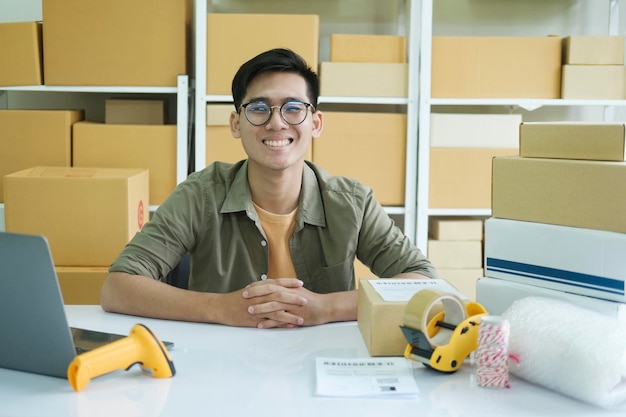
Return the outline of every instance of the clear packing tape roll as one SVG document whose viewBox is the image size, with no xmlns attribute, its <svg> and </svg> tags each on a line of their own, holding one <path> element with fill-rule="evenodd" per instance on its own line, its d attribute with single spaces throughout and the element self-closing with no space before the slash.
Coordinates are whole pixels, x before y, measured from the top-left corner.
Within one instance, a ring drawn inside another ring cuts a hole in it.
<svg viewBox="0 0 626 417">
<path fill-rule="evenodd" d="M 626 329 L 615 320 L 595 312 L 559 300 L 540 297 L 528 297 L 516 301 L 501 315 L 510 322 L 509 354 L 519 356 L 519 364 L 512 363 L 508 366 L 510 373 L 525 380 L 548 388 L 579 400 L 607 408 L 614 408 L 626 404 Z"/>
</svg>

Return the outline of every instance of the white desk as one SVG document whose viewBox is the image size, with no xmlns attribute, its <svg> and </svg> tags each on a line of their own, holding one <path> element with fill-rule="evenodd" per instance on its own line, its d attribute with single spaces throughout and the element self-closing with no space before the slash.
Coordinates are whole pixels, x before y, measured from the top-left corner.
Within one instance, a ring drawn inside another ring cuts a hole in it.
<svg viewBox="0 0 626 417">
<path fill-rule="evenodd" d="M 511 377 L 511 389 L 494 390 L 477 387 L 472 383 L 474 368 L 467 362 L 455 374 L 440 374 L 415 363 L 415 376 L 421 392 L 416 398 L 355 399 L 341 398 L 321 398 L 315 396 L 315 357 L 369 357 L 356 322 L 333 324 L 301 329 L 263 330 L 155 320 L 105 313 L 97 306 L 67 306 L 69 322 L 73 326 L 127 334 L 134 323 L 143 323 L 164 340 L 174 341 L 176 345 L 171 353 L 177 372 L 175 378 L 157 379 L 144 375 L 136 365 L 128 371 L 117 371 L 94 379 L 79 393 L 73 391 L 67 380 L 0 369 L 0 416 L 111 416 L 115 417 L 156 416 L 275 417 L 392 416 L 474 416 L 478 417 L 495 416 L 575 416 L 624 415 L 626 411 L 606 411 Z"/>
</svg>

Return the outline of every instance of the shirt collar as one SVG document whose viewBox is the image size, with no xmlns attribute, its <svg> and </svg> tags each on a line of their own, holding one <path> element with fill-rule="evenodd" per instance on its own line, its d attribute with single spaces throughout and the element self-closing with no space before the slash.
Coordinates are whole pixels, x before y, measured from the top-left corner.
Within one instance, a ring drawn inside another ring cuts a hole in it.
<svg viewBox="0 0 626 417">
<path fill-rule="evenodd" d="M 323 227 L 326 225 L 324 209 L 317 177 L 312 168 L 305 162 L 303 172 L 302 189 L 300 198 L 296 223 L 300 225 L 305 222 L 317 226 Z M 224 203 L 220 211 L 222 213 L 228 213 L 245 211 L 250 219 L 257 221 L 258 217 L 253 205 L 249 185 L 247 178 L 248 161 L 246 160 L 235 174 L 234 178 L 225 198 Z"/>
</svg>

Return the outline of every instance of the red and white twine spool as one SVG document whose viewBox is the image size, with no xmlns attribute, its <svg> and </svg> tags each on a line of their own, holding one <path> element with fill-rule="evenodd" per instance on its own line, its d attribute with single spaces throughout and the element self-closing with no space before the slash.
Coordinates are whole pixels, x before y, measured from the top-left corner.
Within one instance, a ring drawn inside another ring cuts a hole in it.
<svg viewBox="0 0 626 417">
<path fill-rule="evenodd" d="M 509 354 L 508 350 L 510 327 L 508 320 L 498 316 L 483 316 L 479 324 L 478 341 L 478 348 L 475 354 L 475 361 L 477 366 L 476 377 L 477 386 L 491 388 L 509 388 L 509 377 L 508 368 Z"/>
</svg>

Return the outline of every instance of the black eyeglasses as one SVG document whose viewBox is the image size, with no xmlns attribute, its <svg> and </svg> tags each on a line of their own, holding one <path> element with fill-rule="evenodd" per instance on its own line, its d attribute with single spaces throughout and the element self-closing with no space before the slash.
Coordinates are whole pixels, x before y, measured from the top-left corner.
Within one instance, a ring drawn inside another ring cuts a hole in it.
<svg viewBox="0 0 626 417">
<path fill-rule="evenodd" d="M 244 113 L 246 118 L 252 125 L 257 126 L 265 125 L 271 118 L 274 109 L 278 108 L 282 118 L 288 125 L 298 125 L 304 122 L 307 116 L 309 107 L 314 111 L 316 110 L 312 104 L 298 101 L 289 101 L 284 103 L 280 106 L 273 106 L 261 101 L 256 101 L 243 104 L 239 107 L 244 109 Z"/>
</svg>

